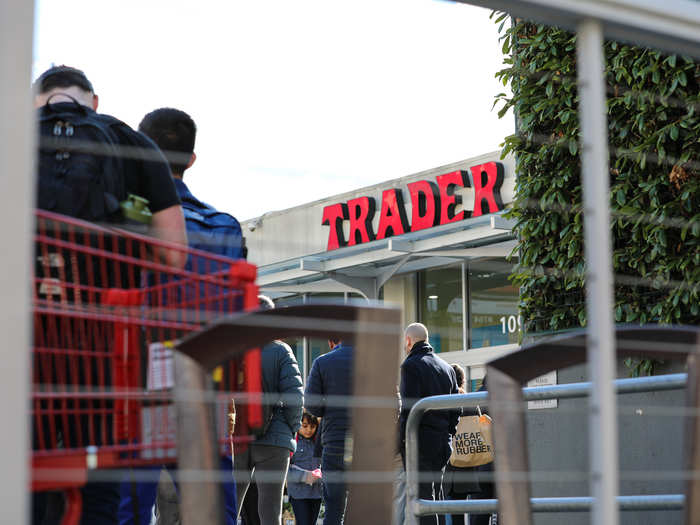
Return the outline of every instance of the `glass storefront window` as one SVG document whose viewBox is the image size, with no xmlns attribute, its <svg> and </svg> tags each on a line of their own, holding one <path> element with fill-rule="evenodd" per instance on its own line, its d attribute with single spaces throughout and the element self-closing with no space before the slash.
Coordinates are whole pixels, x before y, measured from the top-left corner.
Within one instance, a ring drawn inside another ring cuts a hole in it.
<svg viewBox="0 0 700 525">
<path fill-rule="evenodd" d="M 518 334 L 521 329 L 521 320 L 518 314 L 517 306 L 518 302 L 518 289 L 512 285 L 508 279 L 509 271 L 490 265 L 483 264 L 478 266 L 469 265 L 468 279 L 470 303 L 469 308 L 470 348 L 477 348 L 500 345 L 518 342 Z"/>
<path fill-rule="evenodd" d="M 446 352 L 463 350 L 462 272 L 461 266 L 426 270 L 420 273 L 418 283 L 419 319 L 428 329 L 430 335 L 429 340 L 436 352 Z"/>
<path fill-rule="evenodd" d="M 418 319 L 427 326 L 430 334 L 430 342 L 436 352 L 450 352 L 464 349 L 463 330 L 467 333 L 467 348 L 479 348 L 517 343 L 522 322 L 518 314 L 518 291 L 508 279 L 512 266 L 502 260 L 493 259 L 476 263 L 472 262 L 465 264 L 467 302 L 466 306 L 467 318 L 463 319 L 462 280 L 462 265 L 425 270 L 418 273 Z"/>
</svg>

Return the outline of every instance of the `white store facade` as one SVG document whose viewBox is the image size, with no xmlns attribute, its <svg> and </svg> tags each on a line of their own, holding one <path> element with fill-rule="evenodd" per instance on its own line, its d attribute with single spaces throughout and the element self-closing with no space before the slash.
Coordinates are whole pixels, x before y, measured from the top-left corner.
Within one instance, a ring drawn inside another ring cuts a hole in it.
<svg viewBox="0 0 700 525">
<path fill-rule="evenodd" d="M 483 375 L 483 363 L 517 347 L 520 324 L 518 313 L 518 290 L 507 280 L 514 263 L 507 260 L 516 244 L 512 231 L 512 222 L 502 216 L 514 198 L 515 164 L 513 157 L 500 158 L 500 151 L 487 154 L 334 196 L 285 210 L 270 212 L 242 223 L 249 251 L 249 261 L 258 265 L 258 282 L 262 292 L 274 298 L 279 306 L 319 299 L 347 300 L 351 298 L 377 299 L 401 307 L 403 325 L 419 320 L 429 328 L 432 347 L 448 362 L 466 366 L 472 389 Z M 326 342 L 307 338 L 292 343 L 305 378 L 313 360 L 328 349 Z"/>
</svg>

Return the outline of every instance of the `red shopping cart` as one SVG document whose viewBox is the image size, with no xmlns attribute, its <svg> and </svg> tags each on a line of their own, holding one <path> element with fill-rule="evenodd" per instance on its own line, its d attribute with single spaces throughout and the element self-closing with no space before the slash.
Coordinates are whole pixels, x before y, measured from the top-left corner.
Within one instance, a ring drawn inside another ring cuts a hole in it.
<svg viewBox="0 0 700 525">
<path fill-rule="evenodd" d="M 33 491 L 65 490 L 69 504 L 62 522 L 75 523 L 80 515 L 80 487 L 86 483 L 88 471 L 158 463 L 176 456 L 174 409 L 171 397 L 174 342 L 218 317 L 257 306 L 256 267 L 247 263 L 166 243 L 133 232 L 104 227 L 43 211 L 37 211 L 33 292 L 32 486 Z M 239 359 L 224 363 L 214 378 L 218 393 L 217 412 L 222 454 L 230 450 L 227 413 L 232 396 L 247 393 L 243 403 L 238 402 L 238 419 L 245 429 L 253 431 L 262 425 L 260 350 L 251 350 Z M 184 251 L 189 259 L 185 269 L 175 269 L 161 262 L 164 250 Z"/>
</svg>

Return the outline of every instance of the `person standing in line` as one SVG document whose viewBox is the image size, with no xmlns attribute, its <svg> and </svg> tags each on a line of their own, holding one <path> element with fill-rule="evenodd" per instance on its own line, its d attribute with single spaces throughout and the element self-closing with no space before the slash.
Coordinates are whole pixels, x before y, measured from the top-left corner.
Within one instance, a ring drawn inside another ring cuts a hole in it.
<svg viewBox="0 0 700 525">
<path fill-rule="evenodd" d="M 263 392 L 265 396 L 265 403 L 271 407 L 270 416 L 265 433 L 248 446 L 244 452 L 235 451 L 234 472 L 237 483 L 238 508 L 240 512 L 251 477 L 255 476 L 258 492 L 258 514 L 262 525 L 281 525 L 283 491 L 291 454 L 296 451 L 295 433 L 300 429 L 304 400 L 302 377 L 293 352 L 287 344 L 281 341 L 273 341 L 263 347 L 261 355 L 262 365 Z M 260 308 L 274 308 L 274 304 L 267 296 L 259 296 Z"/>
<path fill-rule="evenodd" d="M 494 461 L 474 468 L 474 472 L 479 490 L 469 494 L 469 499 L 496 499 L 494 472 Z M 469 514 L 469 525 L 489 525 L 492 516 L 495 516 L 497 521 L 497 514 Z M 480 392 L 487 391 L 487 376 L 485 375 L 482 380 L 482 384 L 478 390 Z M 474 408 L 464 409 L 464 415 L 477 415 L 477 410 Z M 484 414 L 489 414 L 483 405 L 480 410 Z"/>
<path fill-rule="evenodd" d="M 310 371 L 306 389 L 306 408 L 308 412 L 322 419 L 321 428 L 323 487 L 323 499 L 325 506 L 324 525 L 339 525 L 343 522 L 347 500 L 345 472 L 349 466 L 351 450 L 351 425 L 350 410 L 344 401 L 352 396 L 354 349 L 336 336 L 329 338 L 328 344 L 331 351 L 315 360 Z M 329 401 L 328 397 L 333 397 L 337 401 Z"/>
<path fill-rule="evenodd" d="M 405 469 L 406 422 L 411 408 L 421 398 L 437 395 L 453 394 L 458 392 L 455 372 L 447 363 L 436 355 L 428 342 L 428 329 L 421 323 L 411 323 L 405 330 L 404 337 L 407 356 L 401 366 L 400 390 L 402 405 L 400 417 L 400 448 Z M 451 436 L 455 433 L 459 412 L 454 410 L 449 411 L 429 411 L 422 417 L 418 432 L 419 458 L 418 467 L 420 477 L 418 497 L 422 499 L 438 499 L 442 472 L 451 454 Z M 437 514 L 420 517 L 421 525 L 434 525 L 438 523 Z"/>
<path fill-rule="evenodd" d="M 149 232 L 161 240 L 187 245 L 187 240 L 183 212 L 171 178 L 166 160 L 151 139 L 133 129 L 123 122 L 107 114 L 97 113 L 99 98 L 83 71 L 69 66 L 52 66 L 34 81 L 35 104 L 40 122 L 60 115 L 66 131 L 57 130 L 59 138 L 81 134 L 77 129 L 67 127 L 70 121 L 85 122 L 84 128 L 100 129 L 101 143 L 96 136 L 90 141 L 98 151 L 81 156 L 79 151 L 63 155 L 60 160 L 47 164 L 45 156 L 50 148 L 41 147 L 38 207 L 91 221 L 95 212 L 107 222 L 113 222 L 112 217 L 119 214 L 119 203 L 131 194 L 147 199 L 152 216 Z M 103 150 L 111 151 L 113 146 L 117 181 L 103 181 L 105 186 L 114 186 L 101 194 L 85 182 L 90 158 L 108 157 Z M 172 266 L 180 268 L 184 267 L 186 255 L 183 251 L 163 249 L 159 254 L 163 261 Z M 83 178 L 70 178 L 73 171 Z M 76 158 L 76 165 L 70 164 Z"/>
<path fill-rule="evenodd" d="M 318 419 L 306 411 L 302 417 L 302 425 L 297 434 L 297 449 L 290 461 L 290 468 L 287 479 L 287 488 L 297 525 L 316 525 L 321 503 L 321 479 L 320 472 L 321 460 L 315 455 L 318 424 Z"/>
<path fill-rule="evenodd" d="M 445 498 L 449 500 L 464 500 L 471 494 L 479 493 L 481 489 L 477 475 L 477 471 L 478 467 L 457 467 L 448 462 L 445 468 L 445 472 L 443 476 L 443 489 L 445 494 Z M 456 375 L 458 386 L 458 393 L 466 393 L 466 375 L 464 370 L 459 364 L 451 364 Z M 464 513 L 451 515 L 452 525 L 464 525 Z M 462 416 L 466 416 L 477 415 L 477 410 L 474 408 L 464 408 L 460 411 Z M 473 521 L 476 516 L 472 515 L 470 524 L 473 525 Z"/>
<path fill-rule="evenodd" d="M 123 207 L 133 195 L 147 200 L 151 215 L 148 233 L 158 239 L 185 246 L 187 241 L 182 210 L 166 160 L 153 142 L 115 117 L 97 112 L 99 101 L 92 84 L 82 70 L 61 64 L 44 71 L 33 84 L 37 123 L 41 133 L 39 146 L 36 208 L 93 222 L 120 225 L 126 224 Z M 101 412 L 105 410 L 104 401 L 84 401 L 83 414 L 65 415 L 66 425 L 58 418 L 55 422 L 65 446 L 114 445 L 112 413 L 87 416 L 88 411 Z M 117 513 L 120 497 L 118 482 L 93 480 L 100 472 L 90 471 L 87 482 L 81 490 L 82 502 L 81 525 L 112 525 L 117 523 Z M 139 287 L 135 272 L 126 271 L 126 265 L 109 263 L 102 273 L 96 271 L 89 282 L 87 270 L 93 262 L 90 257 L 57 248 L 56 253 L 62 257 L 63 281 L 69 282 L 75 274 L 81 283 L 101 288 L 118 287 Z M 32 495 L 32 523 L 57 523 L 64 509 L 63 494 L 51 492 L 37 492 Z M 186 256 L 185 249 L 160 248 L 154 255 L 164 263 L 177 268 L 184 268 Z M 115 252 L 122 253 L 128 240 L 106 233 L 104 245 L 100 248 L 95 237 L 84 241 L 101 250 L 110 245 Z M 46 377 L 48 382 L 85 385 L 85 378 L 75 370 L 62 379 Z M 112 370 L 107 365 L 105 384 L 111 384 Z M 79 366 L 79 370 L 92 366 L 88 358 Z M 46 323 L 46 316 L 38 316 L 34 323 Z M 47 264 L 37 263 L 40 272 L 49 269 Z M 110 345 L 97 335 L 100 344 Z M 95 350 L 91 344 L 82 350 Z M 70 302 L 72 293 L 69 288 L 67 295 Z"/>
<path fill-rule="evenodd" d="M 194 150 L 197 128 L 192 118 L 186 112 L 172 108 L 159 108 L 145 115 L 139 125 L 139 131 L 152 139 L 163 152 L 169 163 L 174 184 L 181 201 L 187 228 L 188 243 L 189 247 L 234 259 L 246 258 L 247 252 L 240 225 L 235 217 L 199 200 L 193 195 L 184 181 L 184 172 L 192 167 L 197 158 Z M 214 271 L 209 267 L 199 269 L 194 264 L 195 270 L 202 273 Z"/>
<path fill-rule="evenodd" d="M 173 108 L 161 108 L 148 113 L 139 124 L 139 131 L 155 143 L 167 159 L 175 188 L 182 203 L 186 225 L 189 247 L 235 259 L 241 258 L 241 230 L 238 221 L 230 215 L 220 212 L 196 199 L 183 181 L 184 172 L 192 166 L 197 158 L 194 152 L 197 128 L 192 118 L 186 112 Z M 120 525 L 145 524 L 150 522 L 151 511 L 158 494 L 158 479 L 156 475 L 150 482 L 123 482 L 121 489 L 121 499 L 118 513 Z M 232 459 L 230 455 L 221 457 L 221 470 L 226 481 L 222 482 L 226 521 L 227 525 L 235 525 L 237 516 L 236 486 L 232 474 Z M 186 269 L 203 273 L 215 271 L 211 264 L 199 263 L 188 258 Z M 166 509 L 161 506 L 157 510 L 160 519 L 162 513 L 177 514 L 177 509 Z M 159 499 L 165 504 L 174 499 L 170 497 Z M 169 478 L 169 473 L 161 473 L 161 478 Z"/>
<path fill-rule="evenodd" d="M 401 446 L 397 447 L 394 459 L 394 467 L 396 475 L 393 488 L 393 498 L 392 502 L 393 508 L 392 525 L 403 525 L 405 520 L 406 488 L 406 475 L 400 448 Z M 401 411 L 401 398 L 399 389 L 400 385 L 396 385 L 397 407 L 396 422 L 398 425 Z M 397 425 L 397 433 L 399 431 Z"/>
</svg>

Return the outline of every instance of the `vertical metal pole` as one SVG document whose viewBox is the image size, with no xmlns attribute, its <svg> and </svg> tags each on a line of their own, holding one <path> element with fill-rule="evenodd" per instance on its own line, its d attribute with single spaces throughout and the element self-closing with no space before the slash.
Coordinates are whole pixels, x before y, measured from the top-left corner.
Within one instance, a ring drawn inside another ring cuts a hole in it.
<svg viewBox="0 0 700 525">
<path fill-rule="evenodd" d="M 418 426 L 425 410 L 421 409 L 410 411 L 406 425 L 406 448 L 405 452 L 406 498 L 405 518 L 404 525 L 419 525 L 420 518 L 416 513 L 416 508 L 418 497 L 419 472 L 418 469 L 419 453 L 418 448 Z"/>
<path fill-rule="evenodd" d="M 614 388 L 616 354 L 613 315 L 613 284 L 609 203 L 609 176 L 603 44 L 602 24 L 595 20 L 584 20 L 578 25 L 577 48 L 579 96 L 580 100 L 581 145 L 586 267 L 587 334 L 589 372 L 593 386 L 590 400 L 589 445 L 591 468 L 591 493 L 594 499 L 590 523 L 598 525 L 618 525 L 619 517 L 616 499 L 618 492 L 618 454 L 617 409 Z"/>
<path fill-rule="evenodd" d="M 4 247 L 1 256 L 0 288 L 2 295 L 0 306 L 0 333 L 4 339 L 3 365 L 0 369 L 0 419 L 3 423 L 3 430 L 0 434 L 0 462 L 4 468 L 0 486 L 0 523 L 24 524 L 28 522 L 29 450 L 28 402 L 30 379 L 30 278 L 33 213 L 35 121 L 32 109 L 31 78 L 34 2 L 23 0 L 3 0 L 0 4 L 0 140 L 0 194 L 2 198 L 0 209 L 0 222 Z"/>
<path fill-rule="evenodd" d="M 309 339 L 307 336 L 302 337 L 303 357 L 302 371 L 303 377 L 302 379 L 305 385 L 309 374 L 311 365 L 310 361 L 311 357 Z M 308 301 L 307 294 L 302 294 L 302 304 L 306 304 Z"/>
<path fill-rule="evenodd" d="M 463 349 L 464 351 L 468 350 L 468 322 L 467 300 L 468 302 L 466 280 L 467 278 L 466 263 L 462 262 L 461 265 L 461 284 L 462 306 L 462 329 Z"/>
</svg>

